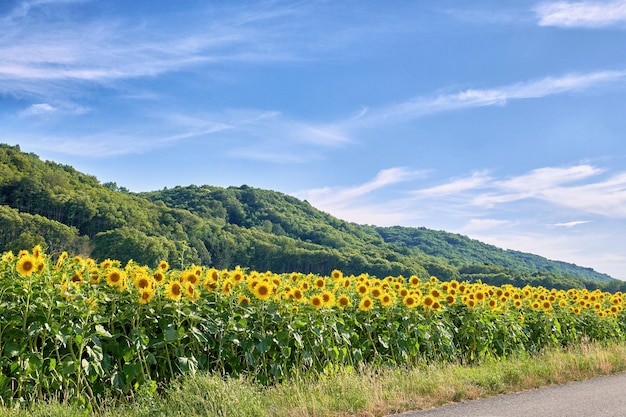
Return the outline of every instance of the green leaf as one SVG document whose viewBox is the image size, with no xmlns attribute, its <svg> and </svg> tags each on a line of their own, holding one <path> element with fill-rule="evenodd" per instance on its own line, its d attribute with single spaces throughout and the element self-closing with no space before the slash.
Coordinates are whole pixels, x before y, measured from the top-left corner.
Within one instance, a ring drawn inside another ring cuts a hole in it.
<svg viewBox="0 0 626 417">
<path fill-rule="evenodd" d="M 178 331 L 173 327 L 169 327 L 164 331 L 166 341 L 170 342 L 178 340 Z"/>
<path fill-rule="evenodd" d="M 112 334 L 105 329 L 102 325 L 99 324 L 95 326 L 96 335 L 97 334 L 102 337 L 109 338 L 113 337 L 112 336 Z"/>
</svg>

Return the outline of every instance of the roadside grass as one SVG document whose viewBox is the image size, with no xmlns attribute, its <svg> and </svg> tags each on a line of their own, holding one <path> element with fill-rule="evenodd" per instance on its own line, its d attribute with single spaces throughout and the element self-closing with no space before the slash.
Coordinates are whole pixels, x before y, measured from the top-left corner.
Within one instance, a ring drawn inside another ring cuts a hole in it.
<svg viewBox="0 0 626 417">
<path fill-rule="evenodd" d="M 564 349 L 551 348 L 534 355 L 526 354 L 497 359 L 486 359 L 475 365 L 445 364 L 405 367 L 365 368 L 357 370 L 345 368 L 320 374 L 299 376 L 277 385 L 265 387 L 245 377 L 229 378 L 208 374 L 181 377 L 164 388 L 164 395 L 140 393 L 126 404 L 102 404 L 96 412 L 65 404 L 47 404 L 39 403 L 28 409 L 0 409 L 0 416 L 32 417 L 79 416 L 99 415 L 109 417 L 179 416 L 260 417 L 341 417 L 353 416 L 366 417 L 384 416 L 411 410 L 432 408 L 448 403 L 474 399 L 618 373 L 626 370 L 626 343 L 584 343 Z"/>
</svg>

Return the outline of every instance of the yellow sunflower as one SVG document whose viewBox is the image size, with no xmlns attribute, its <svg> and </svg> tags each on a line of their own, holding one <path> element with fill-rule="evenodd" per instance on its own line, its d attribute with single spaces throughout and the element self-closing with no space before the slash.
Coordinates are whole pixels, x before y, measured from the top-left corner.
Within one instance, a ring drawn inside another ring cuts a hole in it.
<svg viewBox="0 0 626 417">
<path fill-rule="evenodd" d="M 326 307 L 330 307 L 334 306 L 335 302 L 335 298 L 334 294 L 330 291 L 323 291 L 320 295 L 323 301 L 324 306 Z"/>
<path fill-rule="evenodd" d="M 253 290 L 253 293 L 258 299 L 265 300 L 269 299 L 271 297 L 273 290 L 272 285 L 264 281 L 259 281 Z"/>
<path fill-rule="evenodd" d="M 106 281 L 109 286 L 115 286 L 120 287 L 124 284 L 126 277 L 126 273 L 118 268 L 111 268 L 106 274 Z"/>
<path fill-rule="evenodd" d="M 342 309 L 350 305 L 351 303 L 350 298 L 346 295 L 342 295 L 337 298 L 337 305 Z"/>
<path fill-rule="evenodd" d="M 338 280 L 343 278 L 343 273 L 339 270 L 336 269 L 332 271 L 331 275 L 333 279 Z"/>
<path fill-rule="evenodd" d="M 362 311 L 368 311 L 373 307 L 374 303 L 372 299 L 368 296 L 363 296 L 365 297 L 362 297 L 360 302 L 359 305 L 359 309 Z"/>
<path fill-rule="evenodd" d="M 319 295 L 315 295 L 310 298 L 310 303 L 315 309 L 319 309 L 324 306 L 324 302 L 321 296 Z"/>
<path fill-rule="evenodd" d="M 178 301 L 181 299 L 183 292 L 183 286 L 179 280 L 172 280 L 166 284 L 165 289 L 165 297 L 174 301 Z"/>
<path fill-rule="evenodd" d="M 26 277 L 31 275 L 35 271 L 36 267 L 36 261 L 31 255 L 27 254 L 20 257 L 17 262 L 16 267 L 17 270 L 20 275 Z"/>
<path fill-rule="evenodd" d="M 200 290 L 198 289 L 193 285 L 189 282 L 188 282 L 184 284 L 185 288 L 185 295 L 187 299 L 193 302 L 199 300 L 200 296 Z"/>
<path fill-rule="evenodd" d="M 168 270 L 169 269 L 169 265 L 167 261 L 163 260 L 161 261 L 160 261 L 157 268 L 161 271 L 163 272 Z"/>
<path fill-rule="evenodd" d="M 144 289 L 140 291 L 139 301 L 140 304 L 145 304 L 149 303 L 152 299 L 154 295 L 154 291 L 151 289 Z"/>
</svg>

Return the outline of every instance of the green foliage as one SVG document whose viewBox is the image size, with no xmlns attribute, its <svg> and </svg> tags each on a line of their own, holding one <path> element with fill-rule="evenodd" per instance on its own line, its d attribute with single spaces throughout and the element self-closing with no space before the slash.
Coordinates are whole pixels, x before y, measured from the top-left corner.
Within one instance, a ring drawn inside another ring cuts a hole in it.
<svg viewBox="0 0 626 417">
<path fill-rule="evenodd" d="M 511 282 L 521 285 L 528 283 L 559 288 L 573 287 L 626 289 L 626 284 L 592 270 L 519 252 L 502 250 L 456 234 L 419 228 L 366 226 L 342 221 L 316 209 L 306 202 L 278 192 L 257 189 L 247 186 L 222 188 L 208 185 L 170 188 L 146 193 L 134 194 L 112 182 L 100 184 L 95 177 L 83 174 L 68 166 L 40 160 L 36 155 L 22 153 L 19 148 L 0 144 L 0 227 L 0 250 L 17 250 L 43 243 L 53 254 L 65 250 L 99 258 L 114 257 L 125 262 L 132 259 L 151 266 L 162 257 L 180 268 L 193 263 L 229 269 L 241 264 L 254 269 L 281 272 L 296 271 L 329 274 L 335 267 L 351 274 L 367 273 L 378 276 L 397 275 L 417 275 L 423 278 L 434 275 L 442 279 L 465 279 L 496 283 Z M 484 265 L 501 267 L 499 271 L 469 272 L 465 269 Z"/>
<path fill-rule="evenodd" d="M 300 273 L 282 274 L 242 270 L 220 271 L 193 265 L 184 270 L 171 270 L 162 264 L 155 268 L 108 259 L 98 264 L 92 259 L 62 255 L 54 261 L 37 247 L 31 253 L 4 253 L 0 259 L 0 400 L 6 404 L 28 404 L 42 400 L 61 400 L 80 406 L 97 407 L 102 398 L 113 396 L 121 400 L 142 392 L 153 393 L 181 375 L 207 371 L 223 376 L 249 376 L 265 386 L 301 375 L 332 373 L 339 369 L 359 369 L 363 366 L 414 366 L 426 363 L 455 362 L 477 363 L 487 358 L 500 358 L 524 352 L 533 354 L 547 347 L 572 345 L 585 341 L 626 341 L 626 304 L 622 294 L 583 290 L 556 291 L 538 287 L 491 286 L 477 283 L 442 282 L 432 277 L 423 283 L 417 276 L 376 278 L 368 275 L 346 276 L 336 270 L 331 277 Z M 129 231 L 120 231 L 122 241 Z"/>
</svg>

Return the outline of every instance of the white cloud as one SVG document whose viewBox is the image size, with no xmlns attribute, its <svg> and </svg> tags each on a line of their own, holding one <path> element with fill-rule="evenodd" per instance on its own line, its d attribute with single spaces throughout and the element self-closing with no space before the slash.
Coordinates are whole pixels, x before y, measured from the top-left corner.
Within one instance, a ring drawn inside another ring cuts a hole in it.
<svg viewBox="0 0 626 417">
<path fill-rule="evenodd" d="M 456 207 L 467 212 L 471 206 L 484 211 L 496 210 L 500 206 L 526 200 L 540 201 L 553 206 L 565 207 L 578 213 L 599 215 L 609 218 L 626 218 L 626 172 L 620 172 L 610 175 L 600 168 L 585 164 L 568 167 L 546 167 L 536 169 L 524 174 L 505 179 L 497 179 L 483 172 L 474 173 L 468 177 L 455 179 L 447 183 L 413 191 L 412 195 L 417 199 L 441 203 L 445 201 L 447 210 Z M 582 223 L 571 223 L 575 225 Z M 565 226 L 570 224 L 560 224 Z"/>
<path fill-rule="evenodd" d="M 513 224 L 513 222 L 509 220 L 493 219 L 474 219 L 476 218 L 468 220 L 470 221 L 461 229 L 461 233 L 474 233 L 492 229 L 500 229 L 504 228 Z"/>
<path fill-rule="evenodd" d="M 18 113 L 21 117 L 39 116 L 62 115 L 81 115 L 89 112 L 89 109 L 85 107 L 69 103 L 67 103 L 52 105 L 48 103 L 35 103 Z"/>
<path fill-rule="evenodd" d="M 25 116 L 34 116 L 53 113 L 57 111 L 57 109 L 47 103 L 38 103 L 30 106 L 26 109 L 21 112 L 20 115 Z"/>
<path fill-rule="evenodd" d="M 457 178 L 445 184 L 439 185 L 425 189 L 418 190 L 413 193 L 417 196 L 431 196 L 429 197 L 439 196 L 454 195 L 467 190 L 472 190 L 483 187 L 491 182 L 492 178 L 484 172 L 477 172 L 472 174 L 470 178 Z"/>
<path fill-rule="evenodd" d="M 571 221 L 569 222 L 557 223 L 552 226 L 558 227 L 561 227 L 570 228 L 584 224 L 591 222 L 589 221 Z"/>
<path fill-rule="evenodd" d="M 626 1 L 621 0 L 617 1 L 592 1 L 570 2 L 563 1 L 555 2 L 550 2 L 539 4 L 534 10 L 537 16 L 539 26 L 571 27 L 586 27 L 590 28 L 599 27 L 604 27 L 619 24 L 623 25 L 626 21 Z"/>
<path fill-rule="evenodd" d="M 432 114 L 470 108 L 494 106 L 501 106 L 512 100 L 540 98 L 554 95 L 581 91 L 607 83 L 612 83 L 623 81 L 626 77 L 626 71 L 598 71 L 584 74 L 570 74 L 559 77 L 546 77 L 541 79 L 507 85 L 498 88 L 478 89 L 469 89 L 455 93 L 443 94 L 432 96 L 420 96 L 404 102 L 376 109 L 370 107 L 367 113 L 356 119 L 346 121 L 347 125 L 356 128 L 385 123 L 389 123 L 423 117 Z"/>
<path fill-rule="evenodd" d="M 328 187 L 306 190 L 295 193 L 296 197 L 307 200 L 317 208 L 321 209 L 341 218 L 356 222 L 382 225 L 397 224 L 409 218 L 414 218 L 416 214 L 406 211 L 407 203 L 397 200 L 388 200 L 383 203 L 379 201 L 372 203 L 365 198 L 384 188 L 400 183 L 423 177 L 426 172 L 409 170 L 403 167 L 394 167 L 379 171 L 375 178 L 370 181 L 350 187 Z"/>
</svg>

